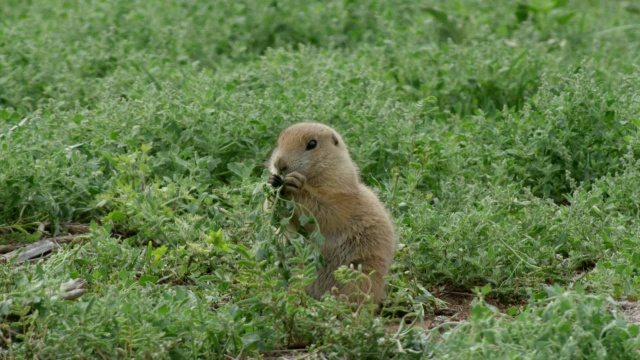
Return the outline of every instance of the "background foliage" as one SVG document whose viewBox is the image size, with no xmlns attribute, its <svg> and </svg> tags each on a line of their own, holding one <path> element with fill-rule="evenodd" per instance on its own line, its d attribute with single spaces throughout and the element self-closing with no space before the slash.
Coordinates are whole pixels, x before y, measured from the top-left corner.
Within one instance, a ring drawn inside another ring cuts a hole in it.
<svg viewBox="0 0 640 360">
<path fill-rule="evenodd" d="M 39 264 L 0 264 L 0 354 L 7 357 L 214 357 L 261 354 L 301 344 L 328 357 L 547 358 L 633 358 L 638 348 L 638 327 L 626 323 L 607 298 L 637 298 L 639 289 L 640 141 L 640 7 L 630 1 L 531 0 L 522 2 L 461 0 L 292 1 L 288 0 L 75 1 L 5 0 L 0 7 L 0 245 L 64 233 L 61 223 L 93 223 L 88 237 Z M 318 235 L 286 241 L 274 229 L 285 225 L 261 204 L 269 195 L 263 166 L 281 128 L 298 121 L 321 121 L 336 127 L 346 139 L 368 185 L 373 187 L 393 214 L 401 241 L 389 287 L 388 311 L 415 319 L 433 311 L 435 293 L 446 289 L 469 293 L 482 286 L 468 322 L 429 331 L 402 327 L 395 333 L 385 329 L 392 316 L 374 317 L 368 308 L 352 311 L 330 299 L 318 303 L 303 296 L 302 286 L 313 279 Z M 87 280 L 90 289 L 79 301 L 50 301 L 45 291 L 78 276 Z M 503 316 L 482 299 L 490 295 L 508 303 L 529 299 L 528 305 Z M 39 223 L 51 223 L 49 235 L 37 232 Z"/>
</svg>

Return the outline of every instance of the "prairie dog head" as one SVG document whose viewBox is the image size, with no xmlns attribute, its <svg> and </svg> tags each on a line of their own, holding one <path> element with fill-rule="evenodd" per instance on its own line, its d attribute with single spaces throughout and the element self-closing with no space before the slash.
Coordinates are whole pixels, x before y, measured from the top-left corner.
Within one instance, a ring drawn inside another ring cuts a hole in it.
<svg viewBox="0 0 640 360">
<path fill-rule="evenodd" d="M 294 171 L 303 175 L 312 183 L 324 182 L 329 179 L 346 185 L 353 181 L 357 182 L 358 171 L 349 154 L 347 147 L 342 138 L 335 130 L 328 126 L 318 123 L 298 123 L 287 128 L 280 133 L 278 144 L 271 157 L 269 165 L 271 173 L 283 176 Z"/>
</svg>

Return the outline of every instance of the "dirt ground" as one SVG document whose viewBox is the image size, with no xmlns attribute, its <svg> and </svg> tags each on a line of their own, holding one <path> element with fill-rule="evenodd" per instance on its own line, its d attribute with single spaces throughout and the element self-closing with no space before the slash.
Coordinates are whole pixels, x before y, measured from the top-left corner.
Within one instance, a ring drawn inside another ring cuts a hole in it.
<svg viewBox="0 0 640 360">
<path fill-rule="evenodd" d="M 640 305 L 636 302 L 623 301 L 618 303 L 619 304 L 625 316 L 626 320 L 630 323 L 639 324 L 640 322 Z"/>
</svg>

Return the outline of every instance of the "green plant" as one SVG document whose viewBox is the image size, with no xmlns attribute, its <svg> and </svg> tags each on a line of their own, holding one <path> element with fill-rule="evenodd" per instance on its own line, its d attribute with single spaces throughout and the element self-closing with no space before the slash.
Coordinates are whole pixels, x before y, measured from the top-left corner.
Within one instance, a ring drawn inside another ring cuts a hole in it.
<svg viewBox="0 0 640 360">
<path fill-rule="evenodd" d="M 5 251 L 45 238 L 66 235 L 68 223 L 83 223 L 91 232 L 39 260 L 17 264 L 0 260 L 0 358 L 56 357 L 211 358 L 281 355 L 294 349 L 329 358 L 458 358 L 631 357 L 637 343 L 637 328 L 622 321 L 606 298 L 637 300 L 640 289 L 638 280 L 640 118 L 637 13 L 630 3 L 532 0 L 517 2 L 378 0 L 366 3 L 347 0 L 312 1 L 270 0 L 92 1 L 88 2 L 6 0 L 0 7 L 0 250 Z M 399 243 L 384 308 L 354 307 L 330 297 L 317 302 L 304 293 L 320 262 L 321 234 L 285 235 L 294 204 L 278 198 L 275 207 L 262 208 L 276 194 L 267 186 L 264 165 L 281 129 L 296 121 L 320 121 L 332 125 L 342 133 L 365 182 L 378 193 L 395 220 Z M 468 321 L 447 322 L 433 330 L 422 329 L 452 295 L 473 293 L 479 287 Z M 86 280 L 87 292 L 75 301 L 53 300 L 49 291 L 72 279 Z M 570 291 L 551 290 L 539 296 L 551 283 Z M 501 311 L 487 304 L 498 301 Z"/>
</svg>

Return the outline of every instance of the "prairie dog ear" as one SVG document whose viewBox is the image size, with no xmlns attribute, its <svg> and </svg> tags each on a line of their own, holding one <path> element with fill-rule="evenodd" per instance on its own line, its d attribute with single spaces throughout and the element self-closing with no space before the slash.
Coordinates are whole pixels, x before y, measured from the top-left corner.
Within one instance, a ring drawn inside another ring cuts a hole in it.
<svg viewBox="0 0 640 360">
<path fill-rule="evenodd" d="M 339 141 L 336 135 L 334 134 L 332 134 L 332 139 L 335 146 L 338 146 L 339 145 Z"/>
</svg>

